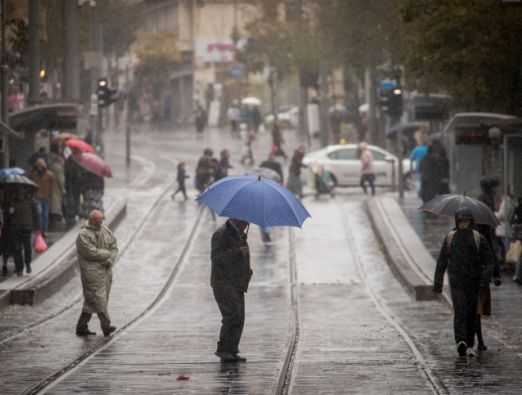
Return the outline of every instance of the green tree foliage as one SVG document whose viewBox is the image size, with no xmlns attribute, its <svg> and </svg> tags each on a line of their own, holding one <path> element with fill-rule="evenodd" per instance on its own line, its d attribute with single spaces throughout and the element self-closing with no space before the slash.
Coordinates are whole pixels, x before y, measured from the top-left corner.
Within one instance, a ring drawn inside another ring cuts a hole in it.
<svg viewBox="0 0 522 395">
<path fill-rule="evenodd" d="M 346 65 L 361 70 L 370 65 L 376 65 L 387 61 L 398 62 L 398 54 L 400 50 L 399 8 L 396 0 L 315 0 L 318 6 L 320 27 L 323 31 L 324 40 L 334 43 L 333 60 L 338 64 Z"/>
<path fill-rule="evenodd" d="M 443 89 L 450 93 L 462 109 L 520 113 L 522 83 L 521 78 L 522 34 L 522 9 L 517 7 L 504 7 L 499 0 L 401 0 L 403 53 L 403 61 L 414 86 L 431 90 Z"/>
</svg>

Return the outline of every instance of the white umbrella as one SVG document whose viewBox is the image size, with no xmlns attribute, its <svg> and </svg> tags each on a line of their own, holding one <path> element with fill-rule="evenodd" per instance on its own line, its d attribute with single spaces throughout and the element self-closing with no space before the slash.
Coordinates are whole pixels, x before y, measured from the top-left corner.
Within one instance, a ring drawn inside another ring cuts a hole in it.
<svg viewBox="0 0 522 395">
<path fill-rule="evenodd" d="M 262 101 L 255 97 L 247 97 L 241 100 L 242 104 L 247 105 L 260 106 Z"/>
</svg>

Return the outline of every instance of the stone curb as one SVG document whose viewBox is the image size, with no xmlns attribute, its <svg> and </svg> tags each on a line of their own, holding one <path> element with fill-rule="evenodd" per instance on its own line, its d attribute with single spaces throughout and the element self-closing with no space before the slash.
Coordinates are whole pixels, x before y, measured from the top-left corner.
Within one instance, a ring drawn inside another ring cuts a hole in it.
<svg viewBox="0 0 522 395">
<path fill-rule="evenodd" d="M 4 307 L 10 304 L 29 305 L 38 304 L 56 292 L 68 281 L 74 276 L 77 270 L 77 261 L 75 245 L 76 238 L 80 229 L 80 225 L 78 224 L 67 232 L 54 244 L 49 249 L 46 253 L 36 258 L 32 264 L 46 266 L 46 269 L 35 277 L 6 292 L 0 296 L 0 308 Z M 106 212 L 106 218 L 105 222 L 113 231 L 126 215 L 127 204 L 125 199 L 117 199 L 109 208 Z"/>
<path fill-rule="evenodd" d="M 435 261 L 414 230 L 396 200 L 390 197 L 376 197 L 366 201 L 366 209 L 375 232 L 381 242 L 388 262 L 393 272 L 409 293 L 418 301 L 435 300 L 440 298 L 432 292 L 433 276 L 436 265 Z M 448 290 L 445 288 L 442 298 L 445 302 L 451 305 Z"/>
</svg>

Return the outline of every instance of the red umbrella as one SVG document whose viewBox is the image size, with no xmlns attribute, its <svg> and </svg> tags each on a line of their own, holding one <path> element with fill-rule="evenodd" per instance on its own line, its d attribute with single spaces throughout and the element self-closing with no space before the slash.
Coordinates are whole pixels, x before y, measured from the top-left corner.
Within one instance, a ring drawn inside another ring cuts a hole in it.
<svg viewBox="0 0 522 395">
<path fill-rule="evenodd" d="M 71 138 L 67 140 L 65 144 L 70 148 L 74 150 L 78 150 L 83 153 L 93 153 L 96 151 L 95 150 L 91 145 L 84 141 L 79 139 L 78 139 Z"/>
<path fill-rule="evenodd" d="M 112 170 L 109 164 L 107 163 L 101 158 L 93 153 L 85 152 L 78 155 L 74 155 L 73 157 L 80 166 L 85 169 L 101 177 L 112 177 Z"/>
</svg>

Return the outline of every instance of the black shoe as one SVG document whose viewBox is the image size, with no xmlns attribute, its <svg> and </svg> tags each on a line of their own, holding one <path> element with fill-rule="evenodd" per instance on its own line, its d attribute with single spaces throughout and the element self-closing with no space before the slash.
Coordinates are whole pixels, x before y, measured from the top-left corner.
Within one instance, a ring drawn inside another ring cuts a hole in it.
<svg viewBox="0 0 522 395">
<path fill-rule="evenodd" d="M 29 274 L 33 271 L 32 270 L 30 265 L 26 265 L 26 273 Z"/>
<path fill-rule="evenodd" d="M 80 337 L 86 337 L 90 335 L 96 335 L 96 333 L 92 331 L 88 330 L 90 329 L 87 329 L 83 330 L 78 330 L 76 331 L 76 335 Z"/>
<path fill-rule="evenodd" d="M 235 363 L 236 362 L 247 362 L 247 359 L 244 357 L 242 357 L 238 354 L 234 354 Z"/>
<path fill-rule="evenodd" d="M 215 355 L 220 358 L 222 363 L 234 362 L 238 362 L 234 354 L 227 352 L 215 352 Z"/>
<path fill-rule="evenodd" d="M 467 349 L 467 345 L 464 341 L 460 341 L 457 346 L 457 349 L 459 356 L 464 357 L 466 356 Z"/>
<path fill-rule="evenodd" d="M 4 265 L 2 268 L 2 274 L 3 276 L 7 276 L 8 272 L 7 266 Z"/>
<path fill-rule="evenodd" d="M 480 343 L 477 348 L 479 352 L 480 351 L 486 351 L 488 349 L 486 345 L 484 343 Z"/>
<path fill-rule="evenodd" d="M 114 326 L 110 326 L 109 328 L 105 329 L 103 329 L 103 335 L 106 337 L 110 336 L 115 330 L 116 332 L 116 327 Z"/>
</svg>

